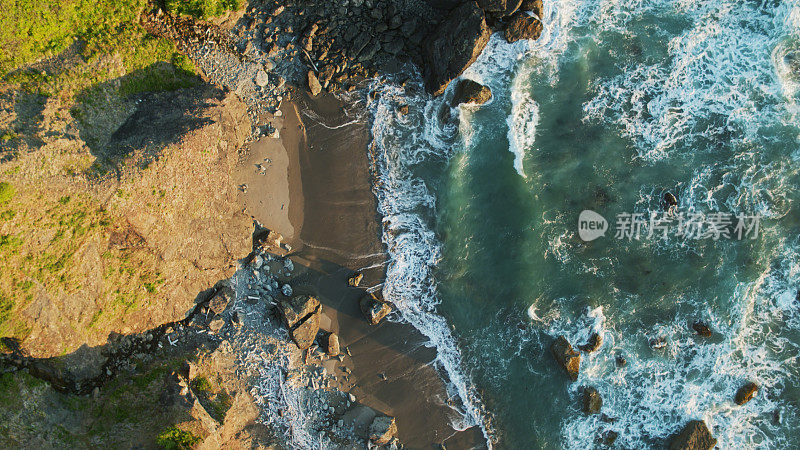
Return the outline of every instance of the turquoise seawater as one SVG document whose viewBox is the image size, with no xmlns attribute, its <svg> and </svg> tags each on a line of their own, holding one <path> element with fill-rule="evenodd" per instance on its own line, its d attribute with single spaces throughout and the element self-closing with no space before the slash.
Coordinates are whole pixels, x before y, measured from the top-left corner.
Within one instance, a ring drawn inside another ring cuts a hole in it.
<svg viewBox="0 0 800 450">
<path fill-rule="evenodd" d="M 477 63 L 463 75 L 492 87 L 493 101 L 480 107 L 449 108 L 450 91 L 438 100 L 427 97 L 416 82 L 376 86 L 372 151 L 385 240 L 392 256 L 383 293 L 399 307 L 398 319 L 409 321 L 427 335 L 439 351 L 438 366 L 449 383 L 459 426 L 482 425 L 497 448 L 603 448 L 603 439 L 616 434 L 615 448 L 659 448 L 690 419 L 704 419 L 722 448 L 791 448 L 800 446 L 800 360 L 800 204 L 800 91 L 800 1 L 674 1 L 634 1 L 545 2 L 545 31 L 538 41 L 508 45 L 496 34 Z M 577 347 L 596 332 L 604 339 L 598 351 L 582 355 L 580 378 L 572 383 L 555 363 L 548 347 L 561 334 Z M 678 235 L 678 217 L 703 217 L 706 230 L 713 215 L 731 218 L 730 237 Z M 578 236 L 578 215 L 591 209 L 609 220 L 606 235 L 587 243 Z M 647 236 L 651 212 L 663 217 L 663 197 L 668 191 L 677 198 L 666 235 Z M 619 216 L 636 213 L 647 222 L 639 240 L 615 237 Z M 580 410 L 584 386 L 594 386 L 603 397 L 602 414 L 588 415 Z M 742 407 L 732 402 L 738 388 L 751 380 L 761 387 L 755 399 Z M 736 216 L 758 217 L 759 228 L 738 239 L 735 234 Z M 715 332 L 711 338 L 697 336 L 691 325 L 701 320 Z M 407 116 L 395 112 L 402 103 L 412 106 Z"/>
</svg>

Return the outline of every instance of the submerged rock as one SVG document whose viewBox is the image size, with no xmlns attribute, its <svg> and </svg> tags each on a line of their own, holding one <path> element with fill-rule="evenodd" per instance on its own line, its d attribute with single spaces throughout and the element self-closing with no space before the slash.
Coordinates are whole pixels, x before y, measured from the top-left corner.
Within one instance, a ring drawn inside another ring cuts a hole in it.
<svg viewBox="0 0 800 450">
<path fill-rule="evenodd" d="M 616 364 L 619 367 L 623 367 L 627 364 L 627 360 L 623 354 L 619 353 L 615 358 Z"/>
<path fill-rule="evenodd" d="M 744 385 L 740 387 L 735 396 L 735 403 L 739 405 L 743 405 L 750 401 L 756 394 L 758 390 L 758 385 L 753 382 L 749 382 Z"/>
<path fill-rule="evenodd" d="M 363 314 L 370 324 L 375 325 L 379 323 L 391 310 L 391 306 L 386 302 L 380 298 L 374 293 L 369 293 L 360 299 L 360 307 Z"/>
<path fill-rule="evenodd" d="M 485 103 L 491 99 L 492 95 L 491 89 L 488 87 L 469 79 L 464 79 L 458 82 L 452 101 L 451 99 L 451 106 L 456 106 L 460 104 L 467 104 L 480 105 Z"/>
<path fill-rule="evenodd" d="M 601 336 L 597 333 L 592 333 L 587 342 L 587 343 L 580 345 L 579 349 L 584 352 L 589 353 L 593 352 L 599 349 L 603 341 Z"/>
<path fill-rule="evenodd" d="M 602 398 L 596 388 L 592 387 L 586 387 L 583 391 L 583 411 L 587 414 L 598 414 L 602 407 L 603 402 Z"/>
<path fill-rule="evenodd" d="M 711 450 L 716 445 L 717 441 L 711 434 L 703 420 L 692 420 L 685 426 L 681 432 L 672 439 L 669 448 L 671 450 Z"/>
<path fill-rule="evenodd" d="M 512 43 L 522 39 L 538 39 L 542 32 L 543 28 L 541 21 L 539 19 L 530 16 L 524 12 L 516 12 L 511 18 L 506 27 L 504 35 L 508 43 Z"/>
<path fill-rule="evenodd" d="M 675 195 L 670 192 L 666 192 L 663 197 L 662 203 L 665 211 L 668 211 L 672 208 L 677 207 L 678 201 Z"/>
<path fill-rule="evenodd" d="M 692 326 L 693 330 L 701 337 L 711 337 L 713 333 L 712 332 L 709 326 L 702 321 L 696 321 Z"/>
<path fill-rule="evenodd" d="M 576 351 L 573 348 L 564 336 L 560 336 L 551 346 L 551 351 L 558 364 L 563 368 L 572 381 L 577 380 L 579 372 L 580 362 L 580 354 Z"/>
<path fill-rule="evenodd" d="M 486 22 L 484 13 L 474 0 L 462 4 L 451 11 L 448 16 L 429 37 L 425 48 L 424 63 L 424 76 L 427 90 L 434 95 L 439 95 L 444 92 L 450 82 L 457 77 L 476 60 L 488 42 L 491 34 Z"/>
<path fill-rule="evenodd" d="M 395 418 L 388 416 L 379 416 L 374 419 L 370 427 L 370 440 L 377 445 L 384 445 L 390 442 L 397 434 L 397 428 Z"/>
</svg>

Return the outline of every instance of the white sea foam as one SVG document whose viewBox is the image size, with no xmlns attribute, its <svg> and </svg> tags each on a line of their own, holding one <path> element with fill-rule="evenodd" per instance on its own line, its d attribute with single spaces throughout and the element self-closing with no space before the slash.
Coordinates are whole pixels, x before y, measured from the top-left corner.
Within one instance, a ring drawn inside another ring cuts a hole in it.
<svg viewBox="0 0 800 450">
<path fill-rule="evenodd" d="M 692 23 L 685 31 L 670 40 L 667 51 L 669 57 L 654 64 L 636 64 L 625 68 L 620 75 L 600 82 L 596 85 L 597 96 L 585 105 L 586 120 L 612 121 L 636 144 L 640 157 L 648 161 L 663 159 L 676 151 L 698 151 L 692 144 L 702 140 L 715 139 L 736 143 L 762 142 L 768 138 L 761 133 L 763 126 L 782 122 L 795 114 L 782 100 L 784 94 L 771 55 L 776 46 L 795 31 L 787 28 L 797 8 L 797 1 L 777 2 L 773 5 L 732 1 L 716 1 L 708 2 L 678 1 L 666 7 Z M 650 10 L 627 9 L 622 25 Z"/>
<path fill-rule="evenodd" d="M 679 314 L 652 329 L 633 331 L 630 324 L 612 326 L 605 321 L 600 308 L 578 318 L 560 317 L 545 325 L 552 336 L 564 334 L 574 343 L 584 342 L 590 330 L 602 329 L 605 335 L 603 348 L 583 358 L 578 382 L 571 386 L 571 395 L 578 397 L 580 386 L 590 385 L 597 388 L 603 397 L 603 413 L 615 420 L 610 422 L 575 411 L 564 423 L 563 433 L 564 443 L 570 448 L 587 448 L 605 429 L 619 433 L 617 445 L 626 448 L 647 448 L 662 442 L 691 419 L 704 419 L 723 448 L 787 448 L 787 430 L 796 429 L 800 416 L 779 396 L 791 379 L 798 376 L 798 352 L 800 345 L 792 336 L 800 327 L 800 311 L 795 297 L 797 292 L 795 283 L 800 273 L 800 262 L 795 243 L 785 243 L 786 252 L 776 252 L 774 263 L 754 282 L 740 284 L 735 291 L 732 310 L 713 311 L 701 299 L 683 298 L 677 301 L 693 306 L 694 314 Z M 699 316 L 721 334 L 720 340 L 700 340 L 693 336 L 688 325 Z M 732 400 L 737 389 L 747 381 L 756 382 L 760 387 L 757 399 L 744 406 L 736 406 Z M 647 339 L 656 336 L 663 338 L 668 345 L 662 350 L 647 350 Z M 627 358 L 627 366 L 616 368 L 615 358 L 620 352 Z"/>
<path fill-rule="evenodd" d="M 435 310 L 439 301 L 432 271 L 440 259 L 440 245 L 431 229 L 430 220 L 435 211 L 435 199 L 422 179 L 414 173 L 416 167 L 427 163 L 446 160 L 452 155 L 457 126 L 444 109 L 449 108 L 443 98 L 431 100 L 427 95 L 412 95 L 392 83 L 373 86 L 377 97 L 370 106 L 373 116 L 371 151 L 375 178 L 375 191 L 384 224 L 383 239 L 388 248 L 390 256 L 383 292 L 385 298 L 395 304 L 401 319 L 411 324 L 429 340 L 428 345 L 436 348 L 437 354 L 434 363 L 447 383 L 448 394 L 452 401 L 446 402 L 457 410 L 452 425 L 457 429 L 465 429 L 476 425 L 480 426 L 488 440 L 489 436 L 481 403 L 462 367 L 462 357 L 447 323 Z M 398 104 L 409 104 L 410 114 L 399 120 L 391 113 Z M 422 92 L 421 84 L 410 82 L 408 86 Z"/>
</svg>

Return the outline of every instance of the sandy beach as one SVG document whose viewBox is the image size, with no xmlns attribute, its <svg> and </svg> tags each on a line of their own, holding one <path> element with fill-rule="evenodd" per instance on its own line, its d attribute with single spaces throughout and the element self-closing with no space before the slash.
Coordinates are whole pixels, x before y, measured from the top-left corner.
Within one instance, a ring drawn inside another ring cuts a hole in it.
<svg viewBox="0 0 800 450">
<path fill-rule="evenodd" d="M 435 357 L 435 350 L 426 346 L 422 335 L 409 325 L 385 321 L 376 326 L 369 325 L 360 312 L 358 301 L 367 291 L 380 290 L 384 279 L 387 254 L 381 241 L 380 218 L 372 188 L 367 147 L 370 139 L 367 116 L 362 104 L 341 101 L 330 95 L 310 98 L 304 93 L 296 93 L 292 102 L 285 102 L 275 123 L 279 125 L 280 139 L 266 138 L 252 144 L 237 172 L 238 183 L 248 185 L 242 194 L 245 211 L 263 226 L 280 232 L 292 248 L 291 257 L 298 268 L 292 281 L 295 293 L 316 295 L 323 304 L 322 328 L 339 334 L 342 349 L 347 348 L 350 354 L 343 362 L 352 372 L 340 387 L 354 394 L 359 403 L 397 418 L 399 439 L 411 448 L 426 448 L 443 443 L 461 448 L 483 447 L 481 433 L 476 428 L 458 433 L 451 424 L 458 416 L 449 405 L 444 383 L 431 363 Z M 347 280 L 357 270 L 365 275 L 359 288 L 348 287 Z"/>
</svg>

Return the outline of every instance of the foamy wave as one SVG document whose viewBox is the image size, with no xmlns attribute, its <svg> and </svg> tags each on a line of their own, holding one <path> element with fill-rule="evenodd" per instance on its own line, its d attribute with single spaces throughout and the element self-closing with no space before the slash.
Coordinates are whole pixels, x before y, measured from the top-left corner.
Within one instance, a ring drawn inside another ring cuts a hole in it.
<svg viewBox="0 0 800 450">
<path fill-rule="evenodd" d="M 777 255 L 774 262 L 755 282 L 739 285 L 735 290 L 732 309 L 712 310 L 701 300 L 686 298 L 677 300 L 698 312 L 686 314 L 682 313 L 652 329 L 635 331 L 637 324 L 618 322 L 616 331 L 607 324 L 600 308 L 576 319 L 559 318 L 549 325 L 548 333 L 554 336 L 565 333 L 573 343 L 585 341 L 590 331 L 602 331 L 605 335 L 603 347 L 597 352 L 584 356 L 578 382 L 571 386 L 571 395 L 578 397 L 581 386 L 595 386 L 603 397 L 603 412 L 610 420 L 575 412 L 564 423 L 563 442 L 571 448 L 585 448 L 604 432 L 610 430 L 620 434 L 616 444 L 624 448 L 646 448 L 663 442 L 689 420 L 698 418 L 706 421 L 722 448 L 786 448 L 790 446 L 786 432 L 799 426 L 800 418 L 782 392 L 798 374 L 797 356 L 800 346 L 793 337 L 800 329 L 800 311 L 797 304 L 795 283 L 800 272 L 800 263 L 795 244 L 782 243 L 793 249 Z M 734 405 L 733 400 L 736 390 L 748 380 L 761 386 L 757 398 L 744 406 Z M 687 326 L 700 317 L 721 335 L 720 340 L 696 338 Z M 647 350 L 647 340 L 658 336 L 668 344 L 663 350 Z M 615 357 L 621 352 L 627 359 L 627 366 L 616 368 Z"/>
<path fill-rule="evenodd" d="M 449 397 L 455 401 L 446 402 L 459 413 L 453 420 L 453 427 L 461 430 L 478 425 L 489 442 L 490 436 L 481 402 L 470 381 L 463 371 L 461 353 L 444 318 L 437 314 L 436 307 L 439 302 L 432 272 L 441 257 L 440 247 L 430 223 L 435 210 L 435 199 L 422 179 L 414 174 L 417 166 L 436 161 L 446 161 L 453 153 L 454 138 L 458 130 L 444 98 L 430 99 L 425 95 L 411 95 L 405 90 L 391 83 L 373 86 L 375 99 L 370 106 L 373 116 L 371 151 L 378 207 L 384 223 L 383 239 L 388 248 L 390 256 L 383 292 L 385 298 L 395 305 L 402 320 L 407 321 L 423 334 L 438 352 L 434 363 L 447 383 Z M 392 112 L 400 104 L 408 104 L 410 113 L 399 121 Z M 411 82 L 407 85 L 416 92 L 422 92 L 421 82 Z"/>
<path fill-rule="evenodd" d="M 522 177 L 526 177 L 523 167 L 523 159 L 525 155 L 525 149 L 532 148 L 533 144 L 535 140 L 536 130 L 539 120 L 539 110 L 538 105 L 531 97 L 529 93 L 529 88 L 522 87 L 523 83 L 519 76 L 515 81 L 511 92 L 512 108 L 512 112 L 507 121 L 509 128 L 508 135 L 509 145 L 509 149 L 515 156 L 514 165 L 515 169 Z"/>
<path fill-rule="evenodd" d="M 665 158 L 677 149 L 697 151 L 695 143 L 717 140 L 734 143 L 762 142 L 769 139 L 762 131 L 765 124 L 779 123 L 790 113 L 783 102 L 783 92 L 771 56 L 773 50 L 792 30 L 788 29 L 789 19 L 797 7 L 797 2 L 781 2 L 772 7 L 761 4 L 730 1 L 699 2 L 680 1 L 668 6 L 693 24 L 688 29 L 671 40 L 666 50 L 667 56 L 665 63 L 631 65 L 623 69 L 621 74 L 601 82 L 596 86 L 597 96 L 585 105 L 586 120 L 610 121 L 621 127 L 623 133 L 634 141 L 642 158 L 651 162 Z M 626 13 L 638 18 L 647 11 L 634 9 Z"/>
</svg>

